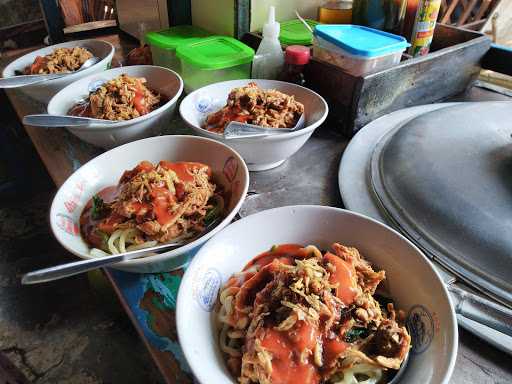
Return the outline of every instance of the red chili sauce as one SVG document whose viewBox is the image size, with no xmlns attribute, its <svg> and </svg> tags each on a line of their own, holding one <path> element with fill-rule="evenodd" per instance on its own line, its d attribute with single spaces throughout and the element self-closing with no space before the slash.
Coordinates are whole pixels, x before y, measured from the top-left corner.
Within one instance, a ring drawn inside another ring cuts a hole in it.
<svg viewBox="0 0 512 384">
<path fill-rule="evenodd" d="M 321 339 L 323 348 L 322 353 L 323 367 L 330 367 L 341 353 L 347 348 L 347 344 L 335 332 L 323 332 L 305 321 L 297 321 L 296 325 L 290 331 L 280 331 L 270 327 L 261 328 L 257 337 L 261 341 L 261 345 L 272 354 L 272 371 L 271 378 L 273 384 L 313 384 L 320 383 L 323 372 L 313 364 L 313 356 L 309 356 L 309 360 L 305 363 L 301 362 L 299 357 L 301 352 L 306 348 L 314 351 L 317 340 Z M 243 268 L 243 273 L 230 279 L 226 285 L 239 288 L 235 305 L 235 309 L 232 315 L 235 320 L 243 315 L 243 309 L 265 299 L 265 288 L 273 279 L 273 271 L 279 268 L 277 261 L 289 265 L 293 264 L 295 259 L 302 259 L 310 256 L 300 244 L 284 244 L 276 247 L 255 257 Z M 335 295 L 347 306 L 353 302 L 355 295 L 354 278 L 356 273 L 353 266 L 332 253 L 326 252 L 323 257 L 324 264 L 329 262 L 336 270 L 330 276 L 330 282 L 338 284 Z M 259 271 L 255 273 L 255 266 L 259 267 Z"/>
<path fill-rule="evenodd" d="M 185 183 L 194 181 L 191 171 L 205 166 L 204 164 L 193 162 L 174 162 L 162 161 L 158 164 L 164 168 L 175 172 L 180 181 L 174 183 L 176 193 L 172 194 L 166 187 L 153 187 L 152 190 L 142 202 L 132 200 L 129 204 L 137 223 L 141 223 L 145 221 L 150 213 L 154 213 L 154 216 L 161 226 L 171 221 L 174 217 L 169 208 L 177 201 L 182 201 L 185 196 Z M 104 236 L 112 234 L 115 230 L 115 225 L 128 220 L 127 218 L 111 211 L 107 216 L 95 220 L 92 216 L 93 199 L 91 199 L 86 205 L 80 217 L 80 225 L 81 233 L 86 242 L 92 246 L 97 248 L 101 248 L 105 241 Z M 122 184 L 128 182 L 139 173 L 152 171 L 155 167 L 151 162 L 145 161 L 141 161 L 134 169 L 125 171 L 121 177 L 118 185 L 107 187 L 97 193 L 96 196 L 102 199 L 104 203 L 110 203 L 114 201 L 118 194 Z M 208 167 L 208 174 L 211 175 L 211 168 Z"/>
<path fill-rule="evenodd" d="M 138 111 L 140 115 L 144 115 L 155 110 L 160 107 L 167 103 L 170 99 L 160 93 L 160 102 L 154 105 L 150 110 L 145 106 L 144 99 L 142 91 L 137 91 L 134 100 L 134 108 Z M 82 117 L 96 118 L 92 113 L 90 102 L 88 97 L 87 99 L 78 103 L 71 107 L 67 113 L 68 115 Z M 158 93 L 155 91 L 151 91 L 155 94 Z"/>
</svg>

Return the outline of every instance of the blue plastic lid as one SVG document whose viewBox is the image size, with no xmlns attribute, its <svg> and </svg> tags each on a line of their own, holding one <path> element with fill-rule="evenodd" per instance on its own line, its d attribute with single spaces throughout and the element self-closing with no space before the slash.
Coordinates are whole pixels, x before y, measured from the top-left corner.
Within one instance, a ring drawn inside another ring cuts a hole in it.
<svg viewBox="0 0 512 384">
<path fill-rule="evenodd" d="M 368 57 L 373 57 L 386 55 L 398 51 L 404 50 L 410 45 L 405 38 L 400 36 L 367 27 L 357 25 L 337 24 L 327 25 L 329 24 L 320 24 L 315 27 L 314 35 L 326 40 L 353 55 Z"/>
</svg>

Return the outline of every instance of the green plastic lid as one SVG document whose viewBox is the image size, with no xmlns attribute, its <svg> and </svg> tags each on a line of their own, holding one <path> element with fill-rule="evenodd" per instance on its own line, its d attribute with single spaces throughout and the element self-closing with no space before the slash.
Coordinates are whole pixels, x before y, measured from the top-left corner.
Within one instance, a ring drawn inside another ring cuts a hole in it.
<svg viewBox="0 0 512 384">
<path fill-rule="evenodd" d="M 282 44 L 287 45 L 311 45 L 313 40 L 313 36 L 311 32 L 304 26 L 300 20 L 294 19 L 295 20 L 286 21 L 281 23 L 280 34 L 279 39 Z M 320 23 L 314 20 L 306 19 L 307 24 L 313 29 Z"/>
<path fill-rule="evenodd" d="M 150 32 L 145 35 L 146 42 L 154 46 L 165 49 L 172 50 L 176 49 L 180 45 L 193 39 L 205 37 L 212 34 L 201 28 L 189 25 L 182 25 L 180 26 L 176 26 L 165 30 L 154 32 Z"/>
<path fill-rule="evenodd" d="M 254 56 L 254 50 L 241 42 L 233 38 L 225 36 L 212 36 L 182 44 L 177 48 L 176 53 L 178 58 L 201 69 L 213 70 L 227 68 L 251 62 Z"/>
</svg>

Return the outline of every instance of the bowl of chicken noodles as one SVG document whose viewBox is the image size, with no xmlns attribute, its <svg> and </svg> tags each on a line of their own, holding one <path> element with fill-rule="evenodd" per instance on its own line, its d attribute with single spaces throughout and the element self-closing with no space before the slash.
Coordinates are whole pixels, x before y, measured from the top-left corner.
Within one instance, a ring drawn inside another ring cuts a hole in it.
<svg viewBox="0 0 512 384">
<path fill-rule="evenodd" d="M 176 106 L 176 102 L 183 91 L 183 82 L 179 75 L 167 68 L 145 65 L 139 65 L 112 69 L 80 80 L 63 89 L 51 99 L 48 108 L 48 113 L 54 115 L 66 115 L 96 119 L 93 126 L 70 126 L 66 127 L 69 131 L 88 143 L 104 148 L 110 148 L 143 138 L 159 135 L 164 127 L 169 123 Z"/>
</svg>

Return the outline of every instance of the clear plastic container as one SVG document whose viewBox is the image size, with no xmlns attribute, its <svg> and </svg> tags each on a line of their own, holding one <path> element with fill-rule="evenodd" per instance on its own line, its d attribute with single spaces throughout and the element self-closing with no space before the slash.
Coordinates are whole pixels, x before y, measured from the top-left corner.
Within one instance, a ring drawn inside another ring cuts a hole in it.
<svg viewBox="0 0 512 384">
<path fill-rule="evenodd" d="M 366 27 L 353 25 L 318 25 L 315 29 L 315 34 L 313 52 L 314 57 L 332 64 L 355 76 L 361 76 L 383 70 L 391 67 L 399 63 L 401 58 L 402 54 L 409 45 L 403 37 Z"/>
<path fill-rule="evenodd" d="M 189 93 L 208 84 L 229 80 L 242 79 L 246 79 L 250 78 L 251 70 L 251 65 L 254 55 L 254 50 L 241 42 L 233 38 L 225 36 L 212 36 L 181 45 L 177 48 L 176 53 L 181 63 L 181 75 L 183 79 L 185 91 Z"/>
<path fill-rule="evenodd" d="M 199 38 L 210 36 L 210 33 L 200 28 L 189 25 L 183 25 L 156 32 L 150 32 L 145 35 L 145 40 L 151 47 L 152 60 L 154 65 L 165 67 L 173 70 L 178 73 L 181 73 L 181 68 L 180 61 L 176 56 L 176 50 L 179 45 L 189 42 Z"/>
</svg>

